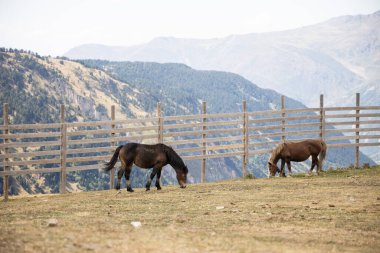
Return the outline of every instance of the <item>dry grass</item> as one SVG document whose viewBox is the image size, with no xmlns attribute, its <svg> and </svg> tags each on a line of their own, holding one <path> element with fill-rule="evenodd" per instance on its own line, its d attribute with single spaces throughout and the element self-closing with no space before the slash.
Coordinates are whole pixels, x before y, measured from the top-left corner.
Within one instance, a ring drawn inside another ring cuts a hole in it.
<svg viewBox="0 0 380 253">
<path fill-rule="evenodd" d="M 115 190 L 107 191 L 58 195 L 45 195 L 26 197 L 16 197 L 7 202 L 0 202 L 0 252 L 168 252 L 379 252 L 380 246 L 380 167 L 371 169 L 330 172 L 321 176 L 265 179 L 241 180 L 189 185 L 185 190 L 174 187 L 164 187 L 162 191 L 137 189 L 135 193 L 129 193 L 124 190 L 118 195 Z M 49 227 L 47 222 L 51 218 L 58 219 L 58 225 Z M 141 221 L 142 227 L 136 230 L 131 224 L 132 221 Z"/>
</svg>

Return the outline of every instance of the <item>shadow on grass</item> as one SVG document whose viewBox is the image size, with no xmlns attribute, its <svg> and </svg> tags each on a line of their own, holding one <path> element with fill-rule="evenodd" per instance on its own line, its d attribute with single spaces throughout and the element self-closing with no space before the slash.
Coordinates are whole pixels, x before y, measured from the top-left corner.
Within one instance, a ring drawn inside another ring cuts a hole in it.
<svg viewBox="0 0 380 253">
<path fill-rule="evenodd" d="M 347 177 L 365 175 L 370 174 L 372 173 L 380 170 L 380 166 L 374 166 L 372 167 L 364 165 L 365 166 L 357 168 L 353 166 L 351 166 L 347 168 L 329 168 L 328 170 L 320 172 L 318 176 L 314 171 L 312 174 L 306 173 L 301 173 L 292 175 L 292 177 L 299 178 L 321 177 Z"/>
</svg>

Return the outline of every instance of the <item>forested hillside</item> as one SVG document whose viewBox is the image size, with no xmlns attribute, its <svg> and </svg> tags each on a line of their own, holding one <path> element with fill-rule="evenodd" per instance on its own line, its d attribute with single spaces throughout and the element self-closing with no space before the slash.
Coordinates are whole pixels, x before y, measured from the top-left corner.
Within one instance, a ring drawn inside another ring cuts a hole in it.
<svg viewBox="0 0 380 253">
<path fill-rule="evenodd" d="M 51 123 L 60 122 L 60 104 L 65 104 L 65 122 L 100 120 L 110 118 L 110 105 L 116 105 L 116 112 L 119 119 L 142 116 L 145 112 L 136 105 L 133 95 L 120 101 L 113 96 L 114 92 L 119 92 L 131 94 L 140 92 L 130 88 L 128 84 L 120 82 L 97 70 L 85 68 L 80 64 L 62 59 L 56 59 L 48 57 L 42 57 L 36 54 L 19 50 L 9 50 L 1 49 L 0 56 L 0 104 L 9 103 L 10 124 Z M 58 192 L 59 178 L 59 173 L 42 174 L 42 178 L 37 175 L 20 176 L 16 178 L 10 177 L 11 193 L 39 193 Z M 68 173 L 68 181 L 72 183 L 74 188 L 82 190 L 92 190 L 98 187 L 98 182 L 105 182 L 100 187 L 104 188 L 108 187 L 108 175 L 95 170 Z M 137 170 L 135 177 L 143 176 Z M 1 109 L 0 114 L 2 123 L 3 112 Z"/>
<path fill-rule="evenodd" d="M 99 69 L 106 72 L 114 78 L 130 84 L 134 87 L 146 92 L 138 94 L 138 98 L 145 110 L 150 111 L 154 109 L 158 101 L 162 102 L 165 115 L 173 115 L 187 113 L 196 113 L 200 112 L 201 101 L 206 101 L 208 112 L 212 113 L 229 112 L 235 112 L 242 109 L 241 104 L 243 99 L 247 101 L 248 110 L 259 110 L 276 109 L 281 108 L 281 94 L 272 90 L 260 88 L 251 82 L 236 74 L 219 71 L 203 71 L 195 70 L 183 64 L 174 64 L 169 63 L 165 64 L 146 62 L 114 62 L 91 60 L 82 60 L 78 61 L 88 67 Z M 286 97 L 286 106 L 290 108 L 305 108 L 301 103 Z M 156 100 L 150 101 L 143 97 L 147 92 Z"/>
</svg>

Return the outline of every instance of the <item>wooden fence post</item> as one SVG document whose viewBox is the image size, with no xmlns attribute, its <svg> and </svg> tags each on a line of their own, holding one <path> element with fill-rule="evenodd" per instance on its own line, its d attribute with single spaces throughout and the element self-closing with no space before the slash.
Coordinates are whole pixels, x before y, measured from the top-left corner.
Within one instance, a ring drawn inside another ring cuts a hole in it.
<svg viewBox="0 0 380 253">
<path fill-rule="evenodd" d="M 110 173 L 110 189 L 114 189 L 115 168 L 112 168 L 111 172 Z M 112 105 L 111 108 L 111 121 L 115 122 L 115 105 Z M 112 136 L 112 140 L 115 136 L 115 132 L 112 131 L 111 136 Z M 115 141 L 112 141 L 111 144 L 112 147 L 115 147 Z M 112 124 L 111 127 L 113 131 L 115 128 L 115 124 Z"/>
<path fill-rule="evenodd" d="M 158 137 L 157 142 L 159 143 L 163 143 L 163 121 L 161 108 L 161 104 L 159 101 L 157 104 L 157 109 L 158 125 Z"/>
<path fill-rule="evenodd" d="M 243 143 L 244 151 L 242 165 L 242 173 L 243 177 L 246 177 L 247 175 L 248 154 L 248 117 L 247 112 L 246 101 L 244 100 L 242 104 L 243 108 Z"/>
<path fill-rule="evenodd" d="M 206 140 L 206 135 L 205 130 L 206 132 L 206 126 L 205 124 L 207 119 L 206 116 L 207 111 L 206 110 L 206 103 L 204 100 L 202 103 L 202 108 L 201 113 L 203 114 L 202 123 L 203 121 L 202 132 L 202 142 L 203 148 L 202 152 L 203 156 L 205 156 L 207 152 L 206 149 L 206 143 L 205 138 Z M 202 158 L 201 167 L 201 183 L 204 183 L 206 179 L 206 158 Z"/>
<path fill-rule="evenodd" d="M 281 113 L 282 117 L 282 126 L 281 130 L 283 135 L 282 134 L 281 138 L 284 143 L 285 139 L 285 114 L 286 116 L 285 111 L 285 97 L 283 94 L 281 97 L 281 107 L 282 115 Z"/>
<path fill-rule="evenodd" d="M 320 96 L 320 138 L 323 140 L 325 140 L 325 118 L 324 101 L 324 96 L 322 93 Z"/>
<path fill-rule="evenodd" d="M 158 138 L 157 142 L 159 143 L 163 143 L 163 120 L 161 107 L 161 103 L 159 101 L 157 104 L 157 109 L 158 125 Z M 159 183 L 161 186 L 161 177 Z M 157 178 L 156 179 L 157 181 Z"/>
<path fill-rule="evenodd" d="M 65 122 L 65 108 L 64 104 L 61 104 L 60 110 L 61 136 L 61 161 L 60 166 L 61 164 L 60 181 L 60 193 L 65 193 L 66 191 L 66 163 L 67 143 L 67 126 Z"/>
<path fill-rule="evenodd" d="M 355 143 L 356 141 L 355 152 L 355 167 L 358 168 L 359 168 L 359 130 L 357 130 L 356 133 L 356 138 Z M 356 121 L 356 129 L 359 129 L 360 125 L 360 119 L 359 115 L 360 111 L 359 107 L 360 105 L 360 93 L 356 93 L 356 108 L 357 106 L 356 113 L 357 114 Z"/>
<path fill-rule="evenodd" d="M 9 134 L 9 127 L 8 129 L 9 122 L 9 107 L 7 103 L 6 102 L 3 106 L 3 115 L 4 133 L 5 135 Z M 3 178 L 3 188 L 4 200 L 7 201 L 8 201 L 9 189 L 9 176 L 7 175 L 6 174 Z M 5 157 L 4 160 L 4 171 L 8 171 L 9 169 L 8 162 L 9 160 L 10 159 Z M 4 138 L 4 144 L 10 143 L 8 138 Z M 8 149 L 6 146 L 4 149 L 4 154 L 6 154 L 8 153 Z"/>
</svg>

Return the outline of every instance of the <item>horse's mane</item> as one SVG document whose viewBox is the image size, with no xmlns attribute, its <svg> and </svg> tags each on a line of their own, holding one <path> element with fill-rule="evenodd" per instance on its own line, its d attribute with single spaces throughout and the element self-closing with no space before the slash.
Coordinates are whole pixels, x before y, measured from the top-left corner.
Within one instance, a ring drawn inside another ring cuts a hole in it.
<svg viewBox="0 0 380 253">
<path fill-rule="evenodd" d="M 167 156 L 169 164 L 173 167 L 181 168 L 182 169 L 187 170 L 187 168 L 181 157 L 169 146 L 165 145 L 163 145 L 163 149 Z"/>
<path fill-rule="evenodd" d="M 273 162 L 275 158 L 276 157 L 280 154 L 285 146 L 285 142 L 281 142 L 274 150 L 273 148 L 269 161 L 272 162 Z"/>
</svg>

